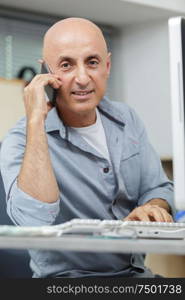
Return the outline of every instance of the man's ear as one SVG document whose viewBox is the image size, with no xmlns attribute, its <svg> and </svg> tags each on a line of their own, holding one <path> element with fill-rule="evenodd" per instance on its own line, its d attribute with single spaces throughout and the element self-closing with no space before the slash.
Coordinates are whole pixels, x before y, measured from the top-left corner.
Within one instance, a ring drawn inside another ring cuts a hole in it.
<svg viewBox="0 0 185 300">
<path fill-rule="evenodd" d="M 107 56 L 107 59 L 106 64 L 108 76 L 109 76 L 111 68 L 111 52 L 109 52 Z"/>
</svg>

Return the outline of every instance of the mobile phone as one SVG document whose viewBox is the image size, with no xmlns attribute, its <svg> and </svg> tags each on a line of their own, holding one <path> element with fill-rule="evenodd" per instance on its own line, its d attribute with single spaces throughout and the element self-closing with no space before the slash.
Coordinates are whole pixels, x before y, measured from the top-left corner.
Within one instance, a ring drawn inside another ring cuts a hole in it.
<svg viewBox="0 0 185 300">
<path fill-rule="evenodd" d="M 47 98 L 47 100 L 53 104 L 54 105 L 56 101 L 57 91 L 57 89 L 54 89 L 52 86 L 48 85 L 46 86 L 45 87 L 45 91 Z M 44 61 L 41 66 L 41 74 L 45 74 L 50 73 L 52 74 L 52 72 L 49 67 Z"/>
</svg>

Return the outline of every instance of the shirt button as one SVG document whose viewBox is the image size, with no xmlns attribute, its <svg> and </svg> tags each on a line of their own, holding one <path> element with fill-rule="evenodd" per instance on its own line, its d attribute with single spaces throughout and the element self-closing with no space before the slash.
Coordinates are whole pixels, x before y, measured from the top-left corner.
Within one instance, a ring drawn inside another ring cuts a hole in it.
<svg viewBox="0 0 185 300">
<path fill-rule="evenodd" d="M 106 173 L 110 172 L 109 171 L 109 168 L 107 167 L 105 168 L 103 168 L 103 172 Z"/>
</svg>

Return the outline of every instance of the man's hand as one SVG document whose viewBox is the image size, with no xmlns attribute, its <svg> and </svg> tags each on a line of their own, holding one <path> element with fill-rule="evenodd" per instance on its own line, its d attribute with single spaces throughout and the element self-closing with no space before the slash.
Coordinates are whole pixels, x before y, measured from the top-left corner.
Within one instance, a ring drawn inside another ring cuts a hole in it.
<svg viewBox="0 0 185 300">
<path fill-rule="evenodd" d="M 27 118 L 28 121 L 37 120 L 45 120 L 46 117 L 48 112 L 52 107 L 50 103 L 46 102 L 45 95 L 44 86 L 48 85 L 48 83 L 52 87 L 56 89 L 60 88 L 62 84 L 61 79 L 57 75 L 51 74 L 39 74 L 34 77 L 30 84 L 25 87 L 24 92 L 24 102 Z"/>
<path fill-rule="evenodd" d="M 162 199 L 153 199 L 151 200 L 145 204 L 134 209 L 127 217 L 122 220 L 127 221 L 125 220 L 133 221 L 148 221 L 167 222 L 173 222 L 173 219 L 169 212 L 170 209 L 166 201 Z"/>
</svg>

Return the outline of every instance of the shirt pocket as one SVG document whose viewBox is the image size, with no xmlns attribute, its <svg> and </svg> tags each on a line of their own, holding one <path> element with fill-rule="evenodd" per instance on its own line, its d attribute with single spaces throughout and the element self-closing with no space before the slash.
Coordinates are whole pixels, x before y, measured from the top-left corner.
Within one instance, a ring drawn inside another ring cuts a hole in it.
<svg viewBox="0 0 185 300">
<path fill-rule="evenodd" d="M 125 184 L 125 187 L 127 191 L 128 195 L 131 200 L 137 200 L 139 196 L 140 178 L 140 158 L 139 145 L 135 144 L 134 145 L 130 144 L 124 152 L 121 157 L 120 168 L 120 173 L 123 180 Z"/>
</svg>

